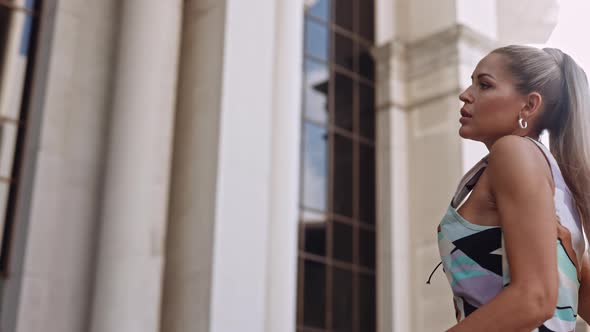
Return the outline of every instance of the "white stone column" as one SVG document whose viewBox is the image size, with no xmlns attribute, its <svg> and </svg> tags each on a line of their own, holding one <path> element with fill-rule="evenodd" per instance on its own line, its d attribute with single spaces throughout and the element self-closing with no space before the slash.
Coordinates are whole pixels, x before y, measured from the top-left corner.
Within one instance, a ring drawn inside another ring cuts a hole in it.
<svg viewBox="0 0 590 332">
<path fill-rule="evenodd" d="M 463 170 L 464 159 L 462 142 L 458 134 L 458 95 L 462 87 L 460 78 L 473 63 L 473 59 L 483 55 L 492 47 L 486 44 L 487 39 L 466 27 L 458 25 L 414 42 L 393 41 L 378 48 L 376 52 L 378 67 L 377 112 L 378 134 L 378 177 L 379 263 L 379 312 L 380 332 L 441 330 L 451 325 L 454 318 L 450 291 L 443 274 L 436 274 L 431 285 L 425 285 L 432 268 L 438 263 L 438 251 L 436 247 L 436 226 Z"/>
<path fill-rule="evenodd" d="M 268 326 L 281 326 L 277 331 L 284 331 L 281 327 L 295 324 L 295 320 L 275 322 L 268 319 L 269 302 L 287 306 L 272 312 L 289 320 L 293 290 L 270 287 L 269 274 L 278 273 L 287 280 L 274 280 L 278 288 L 294 282 L 294 257 L 273 264 L 269 263 L 270 240 L 273 233 L 289 241 L 285 233 L 296 229 L 292 202 L 284 201 L 283 194 L 288 200 L 296 189 L 296 179 L 280 179 L 281 183 L 272 182 L 274 177 L 292 173 L 294 165 L 275 173 L 274 166 L 292 162 L 298 149 L 291 146 L 297 138 L 299 127 L 295 124 L 284 132 L 279 131 L 295 116 L 293 112 L 298 106 L 298 96 L 291 91 L 296 86 L 299 94 L 298 74 L 291 75 L 302 68 L 296 64 L 301 53 L 300 48 L 295 55 L 276 60 L 277 50 L 275 45 L 280 36 L 286 37 L 284 53 L 296 48 L 298 28 L 290 25 L 299 14 L 289 13 L 296 17 L 280 20 L 276 16 L 279 3 L 274 0 L 246 1 L 237 0 L 215 1 L 191 0 L 185 2 L 176 128 L 175 134 L 170 214 L 167 238 L 165 275 L 161 331 L 166 332 L 192 332 L 265 331 Z M 286 207 L 286 211 L 275 211 L 282 220 L 273 220 L 271 207 L 275 202 Z M 287 243 L 282 243 L 281 252 L 288 256 L 296 251 Z M 286 186 L 277 194 L 272 188 L 282 184 Z M 284 224 L 272 231 L 271 222 Z M 277 82 L 277 78 L 294 81 Z"/>
<path fill-rule="evenodd" d="M 95 332 L 159 332 L 160 303 L 164 253 L 164 241 L 167 217 L 168 193 L 177 73 L 177 63 L 182 1 L 128 0 L 121 3 L 120 32 L 115 73 L 113 103 L 107 155 L 96 277 L 90 331 Z"/>
<path fill-rule="evenodd" d="M 170 195 L 170 206 L 166 245 L 166 255 L 161 332 L 209 332 L 211 327 L 211 313 L 213 258 L 213 249 L 219 169 L 219 158 L 222 97 L 226 12 L 225 1 L 208 2 L 199 0 L 191 0 L 184 3 L 180 58 L 177 107 Z"/>
<path fill-rule="evenodd" d="M 411 331 L 411 290 L 408 286 L 411 274 L 410 241 L 410 225 L 407 221 L 409 217 L 409 193 L 408 118 L 405 93 L 406 86 L 405 82 L 406 48 L 402 42 L 391 42 L 380 47 L 374 52 L 377 65 L 377 171 L 377 217 L 378 224 L 377 241 L 378 273 L 377 312 L 379 332 L 404 331 Z"/>
<path fill-rule="evenodd" d="M 275 57 L 272 140 L 271 193 L 267 277 L 266 332 L 285 331 L 283 332 L 295 331 L 296 314 L 298 235 L 300 150 L 301 122 L 301 90 L 303 51 L 303 22 L 304 0 L 279 0 L 276 8 Z"/>
</svg>

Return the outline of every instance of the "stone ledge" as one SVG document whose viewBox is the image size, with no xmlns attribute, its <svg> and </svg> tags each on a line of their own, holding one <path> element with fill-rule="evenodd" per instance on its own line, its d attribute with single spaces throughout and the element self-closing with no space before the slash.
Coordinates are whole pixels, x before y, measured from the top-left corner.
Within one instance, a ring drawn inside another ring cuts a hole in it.
<svg viewBox="0 0 590 332">
<path fill-rule="evenodd" d="M 410 78 L 427 69 L 432 70 L 431 66 L 438 67 L 450 64 L 456 65 L 458 58 L 458 45 L 463 45 L 487 52 L 499 46 L 497 42 L 490 39 L 484 35 L 464 25 L 458 24 L 425 38 L 411 42 L 406 42 L 398 39 L 374 48 L 372 54 L 379 66 L 391 64 L 393 60 L 401 61 L 410 67 L 406 71 L 408 76 L 404 78 Z M 429 64 L 429 67 L 423 67 L 424 64 Z M 441 55 L 449 55 L 445 58 Z"/>
</svg>

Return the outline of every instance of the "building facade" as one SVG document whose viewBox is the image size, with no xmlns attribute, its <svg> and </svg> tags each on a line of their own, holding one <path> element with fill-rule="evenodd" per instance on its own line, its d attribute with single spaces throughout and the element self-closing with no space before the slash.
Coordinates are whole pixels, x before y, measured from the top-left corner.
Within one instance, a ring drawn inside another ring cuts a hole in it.
<svg viewBox="0 0 590 332">
<path fill-rule="evenodd" d="M 440 331 L 452 325 L 454 317 L 450 291 L 443 273 L 434 274 L 430 286 L 425 282 L 438 261 L 435 230 L 461 175 L 485 153 L 485 147 L 458 137 L 459 92 L 467 86 L 477 61 L 495 47 L 507 43 L 544 43 L 555 26 L 558 9 L 556 0 L 429 1 L 425 0 L 205 0 L 165 1 L 0 0 L 0 254 L 1 284 L 0 331 L 5 332 L 206 332 Z"/>
</svg>

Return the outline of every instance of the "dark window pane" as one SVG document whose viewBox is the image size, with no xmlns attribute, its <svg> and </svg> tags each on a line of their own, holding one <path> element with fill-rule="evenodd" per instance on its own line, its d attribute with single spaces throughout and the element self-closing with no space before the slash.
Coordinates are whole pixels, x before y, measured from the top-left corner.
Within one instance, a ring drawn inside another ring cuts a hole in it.
<svg viewBox="0 0 590 332">
<path fill-rule="evenodd" d="M 2 77 L 3 71 L 2 64 L 4 64 L 5 60 L 6 53 L 6 49 L 8 45 L 8 37 L 10 29 L 11 23 L 11 14 L 14 12 L 9 8 L 0 6 L 0 77 Z"/>
<path fill-rule="evenodd" d="M 327 207 L 327 184 L 328 156 L 327 133 L 327 129 L 312 123 L 304 122 L 303 145 L 303 206 L 322 211 L 326 211 Z"/>
<path fill-rule="evenodd" d="M 352 71 L 353 69 L 354 56 L 353 47 L 353 43 L 352 39 L 346 37 L 338 33 L 335 32 L 333 33 L 335 45 L 334 59 L 335 63 Z"/>
<path fill-rule="evenodd" d="M 347 332 L 352 331 L 353 297 L 353 289 L 352 272 L 350 271 L 337 268 L 333 268 L 333 275 L 332 302 L 333 308 L 332 313 L 333 327 L 333 331 L 342 332 Z"/>
<path fill-rule="evenodd" d="M 359 274 L 359 300 L 358 305 L 359 315 L 360 331 L 367 332 L 376 332 L 376 318 L 375 279 L 373 275 Z"/>
<path fill-rule="evenodd" d="M 373 88 L 365 84 L 359 83 L 358 87 L 359 95 L 359 104 L 360 108 L 359 123 L 360 134 L 365 137 L 372 140 L 375 138 L 375 96 Z"/>
<path fill-rule="evenodd" d="M 364 266 L 373 269 L 375 268 L 375 254 L 376 250 L 375 237 L 375 232 L 371 230 L 365 230 L 361 229 L 359 232 L 359 263 Z"/>
<path fill-rule="evenodd" d="M 374 22 L 375 0 L 306 0 L 305 14 L 304 51 L 303 104 L 301 216 L 299 232 L 302 237 L 298 244 L 300 252 L 324 257 L 330 254 L 326 264 L 300 258 L 299 266 L 302 270 L 298 276 L 301 287 L 298 299 L 298 332 L 322 331 L 327 332 L 376 332 L 375 276 L 362 272 L 368 268 L 374 270 L 376 263 L 375 230 L 362 228 L 375 223 L 375 148 L 364 142 L 376 140 L 375 90 L 371 83 L 375 77 L 375 64 L 370 53 L 375 35 Z M 354 218 L 355 223 L 347 222 L 340 217 Z"/>
<path fill-rule="evenodd" d="M 351 78 L 341 74 L 335 74 L 335 95 L 334 106 L 335 125 L 345 130 L 352 131 L 353 125 L 353 82 Z"/>
<path fill-rule="evenodd" d="M 372 42 L 374 39 L 374 13 L 375 9 L 374 0 L 359 0 L 359 32 L 361 36 L 368 40 Z"/>
<path fill-rule="evenodd" d="M 304 264 L 304 319 L 304 325 L 312 327 L 325 327 L 325 300 L 326 278 L 326 269 L 324 264 L 306 260 Z"/>
<path fill-rule="evenodd" d="M 335 5 L 335 24 L 351 31 L 353 30 L 353 0 L 335 0 L 334 7 Z"/>
<path fill-rule="evenodd" d="M 323 215 L 321 214 L 310 212 L 303 213 L 304 214 L 301 226 L 304 232 L 304 238 L 305 242 L 304 247 L 305 252 L 318 255 L 325 256 L 326 254 L 326 221 Z"/>
<path fill-rule="evenodd" d="M 359 158 L 360 162 L 359 169 L 359 218 L 363 223 L 375 224 L 375 213 L 376 207 L 375 203 L 376 199 L 375 190 L 375 155 L 373 147 L 361 143 L 359 149 Z"/>
<path fill-rule="evenodd" d="M 351 140 L 340 135 L 334 133 L 334 161 L 332 194 L 333 200 L 333 212 L 345 216 L 352 217 L 352 194 L 353 190 L 352 173 L 353 146 Z"/>
<path fill-rule="evenodd" d="M 348 262 L 352 262 L 353 242 L 353 230 L 352 226 L 345 224 L 337 222 L 333 222 L 333 255 L 334 259 L 343 261 Z"/>
<path fill-rule="evenodd" d="M 326 21 L 328 21 L 330 16 L 330 1 L 328 0 L 315 0 L 310 2 L 313 4 L 308 8 L 307 7 L 306 13 L 315 17 L 320 18 Z"/>
<path fill-rule="evenodd" d="M 370 80 L 374 80 L 374 61 L 372 56 L 370 53 L 370 49 L 367 45 L 359 44 L 359 54 L 358 59 L 359 63 L 358 64 L 359 74 L 364 77 Z"/>
<path fill-rule="evenodd" d="M 305 87 L 304 100 L 304 110 L 306 118 L 319 123 L 326 123 L 328 116 L 328 102 L 329 80 L 329 74 L 327 65 L 310 59 L 306 59 L 305 64 L 304 83 Z"/>
<path fill-rule="evenodd" d="M 305 49 L 306 53 L 314 56 L 322 60 L 328 60 L 329 40 L 329 36 L 327 27 L 323 24 L 315 22 L 309 19 L 306 19 L 306 24 Z"/>
<path fill-rule="evenodd" d="M 8 44 L 7 40 L 10 27 L 10 19 L 13 12 L 12 10 L 7 8 L 0 5 L 0 60 L 4 59 L 4 55 L 6 52 L 6 48 Z M 0 61 L 1 65 L 4 61 Z"/>
</svg>

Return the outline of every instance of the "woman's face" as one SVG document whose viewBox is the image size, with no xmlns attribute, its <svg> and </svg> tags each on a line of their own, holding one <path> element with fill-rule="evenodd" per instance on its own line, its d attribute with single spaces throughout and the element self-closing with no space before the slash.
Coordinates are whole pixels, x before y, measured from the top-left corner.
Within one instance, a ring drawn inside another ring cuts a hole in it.
<svg viewBox="0 0 590 332">
<path fill-rule="evenodd" d="M 472 74 L 472 84 L 458 97 L 465 103 L 461 110 L 462 116 L 460 121 L 462 125 L 459 131 L 459 135 L 464 138 L 483 142 L 489 148 L 500 137 L 517 132 L 520 128 L 518 124 L 519 113 L 526 104 L 526 97 L 518 93 L 515 88 L 515 82 L 506 68 L 505 55 L 491 53 L 481 60 Z"/>
</svg>

